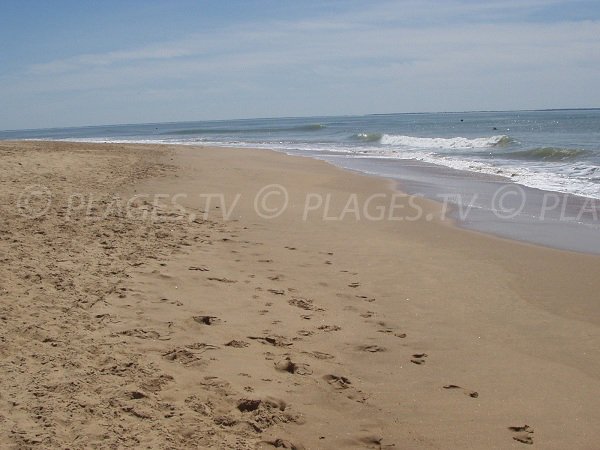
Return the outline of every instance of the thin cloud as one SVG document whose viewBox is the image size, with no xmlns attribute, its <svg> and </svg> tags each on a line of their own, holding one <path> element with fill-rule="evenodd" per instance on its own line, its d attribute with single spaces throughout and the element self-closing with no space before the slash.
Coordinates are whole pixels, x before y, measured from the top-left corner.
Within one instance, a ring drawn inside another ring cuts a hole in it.
<svg viewBox="0 0 600 450">
<path fill-rule="evenodd" d="M 218 112 L 223 117 L 261 115 L 330 114 L 482 108 L 576 106 L 582 102 L 600 102 L 593 78 L 600 79 L 600 20 L 565 22 L 557 19 L 534 23 L 521 20 L 502 20 L 495 24 L 485 18 L 500 12 L 504 19 L 535 12 L 551 3 L 556 6 L 566 2 L 529 0 L 524 3 L 515 1 L 491 2 L 451 1 L 442 4 L 429 1 L 375 3 L 366 10 L 309 19 L 264 21 L 194 33 L 181 40 L 160 42 L 137 48 L 123 48 L 101 53 L 90 53 L 32 65 L 21 73 L 1 79 L 0 93 L 8 105 L 30 104 L 43 117 L 47 110 L 34 104 L 34 95 L 65 99 L 56 102 L 64 111 L 64 117 L 71 117 L 66 105 L 79 105 L 84 112 L 72 118 L 92 124 L 101 113 L 108 117 L 116 108 L 124 108 L 122 98 L 135 94 L 145 95 L 144 104 L 154 104 L 138 114 L 146 121 L 210 118 Z M 96 101 L 97 111 L 86 110 L 86 102 Z M 0 118 L 9 123 L 12 119 L 6 111 Z M 200 104 L 212 106 L 203 113 Z M 183 112 L 202 116 L 177 116 Z"/>
</svg>

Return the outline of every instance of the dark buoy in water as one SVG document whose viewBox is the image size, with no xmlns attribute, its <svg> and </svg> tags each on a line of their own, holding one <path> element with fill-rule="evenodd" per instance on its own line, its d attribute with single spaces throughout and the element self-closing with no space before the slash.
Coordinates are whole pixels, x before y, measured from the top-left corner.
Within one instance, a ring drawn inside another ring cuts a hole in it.
<svg viewBox="0 0 600 450">
<path fill-rule="evenodd" d="M 493 127 L 493 130 L 498 130 L 497 127 Z"/>
<path fill-rule="evenodd" d="M 465 119 L 460 119 L 461 122 L 465 121 L 463 120 Z"/>
</svg>

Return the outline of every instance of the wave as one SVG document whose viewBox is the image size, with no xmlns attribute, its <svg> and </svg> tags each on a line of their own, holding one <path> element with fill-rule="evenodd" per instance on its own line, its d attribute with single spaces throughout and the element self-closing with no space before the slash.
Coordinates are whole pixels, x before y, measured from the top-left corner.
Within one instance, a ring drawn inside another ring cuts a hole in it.
<svg viewBox="0 0 600 450">
<path fill-rule="evenodd" d="M 363 142 L 379 142 L 381 139 L 383 135 L 379 133 L 358 133 L 352 136 L 352 140 L 357 140 Z"/>
<path fill-rule="evenodd" d="M 182 135 L 192 135 L 211 134 L 215 135 L 230 134 L 241 134 L 264 133 L 278 132 L 299 131 L 318 131 L 326 128 L 326 125 L 320 124 L 307 124 L 288 127 L 275 127 L 253 128 L 196 128 L 179 130 L 165 131 L 160 133 L 160 135 L 173 135 L 177 136 Z"/>
<path fill-rule="evenodd" d="M 417 137 L 401 135 L 395 135 L 383 134 L 380 140 L 381 144 L 406 147 L 426 149 L 459 149 L 482 148 L 505 146 L 515 141 L 507 135 L 499 135 L 488 137 L 475 138 L 471 139 L 462 137 L 444 138 L 435 138 Z"/>
<path fill-rule="evenodd" d="M 322 124 L 307 124 L 309 125 L 305 125 L 292 128 L 292 129 L 296 129 L 308 131 L 315 131 L 327 128 L 327 126 Z"/>
<path fill-rule="evenodd" d="M 585 150 L 553 147 L 541 147 L 522 151 L 512 152 L 507 155 L 513 158 L 548 161 L 563 161 L 577 158 L 577 157 L 589 153 Z"/>
</svg>

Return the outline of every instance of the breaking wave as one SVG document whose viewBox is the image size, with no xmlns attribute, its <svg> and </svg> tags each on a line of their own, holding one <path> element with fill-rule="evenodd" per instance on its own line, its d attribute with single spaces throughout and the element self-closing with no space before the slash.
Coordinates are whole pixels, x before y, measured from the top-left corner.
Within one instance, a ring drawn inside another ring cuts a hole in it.
<svg viewBox="0 0 600 450">
<path fill-rule="evenodd" d="M 379 142 L 381 139 L 383 135 L 379 133 L 359 133 L 352 136 L 353 140 L 357 140 L 363 142 Z"/>
<path fill-rule="evenodd" d="M 510 152 L 510 157 L 538 161 L 563 161 L 577 158 L 577 157 L 588 153 L 586 150 L 551 147 L 541 147 L 522 151 L 514 152 Z"/>
<path fill-rule="evenodd" d="M 380 140 L 381 144 L 415 148 L 430 149 L 458 149 L 481 148 L 504 146 L 514 142 L 513 139 L 505 135 L 499 135 L 488 137 L 475 138 L 471 139 L 462 137 L 444 138 L 435 138 L 417 137 L 401 135 L 395 135 L 383 134 Z"/>
</svg>

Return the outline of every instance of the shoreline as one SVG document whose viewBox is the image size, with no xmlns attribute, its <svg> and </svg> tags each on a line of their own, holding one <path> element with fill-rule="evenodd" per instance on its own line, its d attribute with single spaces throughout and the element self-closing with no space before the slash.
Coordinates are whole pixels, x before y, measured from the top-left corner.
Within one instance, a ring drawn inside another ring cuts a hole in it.
<svg viewBox="0 0 600 450">
<path fill-rule="evenodd" d="M 348 158 L 341 155 L 317 152 L 305 152 L 257 147 L 238 147 L 227 145 L 219 145 L 151 143 L 124 141 L 89 142 L 76 140 L 62 141 L 26 140 L 22 142 L 67 142 L 118 145 L 141 145 L 178 146 L 194 148 L 220 148 L 245 150 L 271 151 L 288 155 L 311 158 L 323 161 L 346 170 L 394 181 L 399 192 L 428 199 L 438 204 L 443 211 L 444 217 L 458 227 L 503 239 L 561 250 L 600 256 L 600 199 L 531 187 L 512 181 L 506 176 L 460 170 L 441 165 L 409 159 Z"/>
<path fill-rule="evenodd" d="M 507 176 L 497 176 L 466 171 L 414 160 L 398 160 L 365 158 L 358 160 L 330 155 L 320 156 L 307 155 L 344 169 L 395 181 L 398 191 L 435 201 L 444 211 L 444 216 L 458 227 L 500 238 L 555 249 L 596 255 L 600 255 L 600 199 L 529 187 L 512 181 Z M 290 151 L 289 155 L 304 156 Z"/>
<path fill-rule="evenodd" d="M 351 172 L 322 161 L 263 150 L 42 142 L 0 143 L 2 228 L 0 303 L 3 327 L 0 331 L 1 374 L 7 387 L 0 401 L 0 444 L 49 448 L 77 446 L 155 446 L 249 448 L 520 448 L 529 441 L 544 448 L 592 448 L 600 438 L 596 425 L 600 420 L 600 309 L 597 300 L 600 257 L 514 242 L 451 226 L 436 219 L 436 203 L 399 194 L 387 179 Z M 22 194 L 32 184 L 48 187 L 52 194 L 50 208 L 37 218 L 22 215 L 45 207 L 39 196 L 25 203 Z M 373 198 L 369 214 L 393 211 L 406 220 L 369 220 L 364 205 Z M 284 191 L 263 190 L 268 186 L 284 186 Z"/>
</svg>

